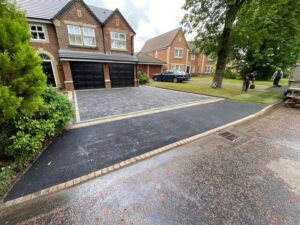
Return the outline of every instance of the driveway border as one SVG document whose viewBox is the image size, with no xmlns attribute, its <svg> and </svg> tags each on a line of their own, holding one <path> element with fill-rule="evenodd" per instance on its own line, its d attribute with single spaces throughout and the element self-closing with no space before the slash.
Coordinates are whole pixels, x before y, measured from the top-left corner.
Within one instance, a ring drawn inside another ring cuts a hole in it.
<svg viewBox="0 0 300 225">
<path fill-rule="evenodd" d="M 267 106 L 258 112 L 256 113 L 241 119 L 221 126 L 199 134 L 193 136 L 162 147 L 132 158 L 113 165 L 80 177 L 39 191 L 10 201 L 5 202 L 0 204 L 0 209 L 2 210 L 8 207 L 26 202 L 27 201 L 43 196 L 64 190 L 87 181 L 94 178 L 102 176 L 109 173 L 128 166 L 140 161 L 147 159 L 151 157 L 170 150 L 177 147 L 190 143 L 199 139 L 203 137 L 219 131 L 229 127 L 237 125 L 244 122 L 255 118 L 263 115 L 268 112 L 272 110 L 282 102 L 280 101 L 271 105 Z"/>
</svg>

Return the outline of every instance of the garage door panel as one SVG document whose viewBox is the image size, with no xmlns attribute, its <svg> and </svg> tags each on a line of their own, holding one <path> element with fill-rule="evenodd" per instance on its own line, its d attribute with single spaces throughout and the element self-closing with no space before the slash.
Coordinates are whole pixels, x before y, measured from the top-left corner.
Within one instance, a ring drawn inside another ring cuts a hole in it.
<svg viewBox="0 0 300 225">
<path fill-rule="evenodd" d="M 134 86 L 134 65 L 130 64 L 110 64 L 109 67 L 111 83 L 112 88 L 113 87 L 130 87 Z"/>
<path fill-rule="evenodd" d="M 104 88 L 105 86 L 103 68 L 103 64 L 99 63 L 87 62 L 71 62 L 70 64 L 71 68 L 74 85 L 74 86 L 76 90 L 81 89 Z"/>
</svg>

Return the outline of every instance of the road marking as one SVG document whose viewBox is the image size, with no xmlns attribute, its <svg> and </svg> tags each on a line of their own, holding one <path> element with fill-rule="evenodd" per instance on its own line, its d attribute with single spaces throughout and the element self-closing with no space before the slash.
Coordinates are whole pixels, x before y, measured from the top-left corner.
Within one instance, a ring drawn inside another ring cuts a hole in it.
<svg viewBox="0 0 300 225">
<path fill-rule="evenodd" d="M 194 101 L 189 103 L 181 104 L 173 106 L 169 106 L 140 111 L 129 113 L 113 116 L 111 116 L 82 121 L 77 122 L 77 124 L 70 125 L 65 128 L 67 129 L 74 129 L 91 126 L 105 123 L 110 122 L 126 119 L 143 116 L 163 112 L 190 107 L 205 104 L 213 103 L 225 100 L 221 98 L 210 98 L 210 99 L 199 101 Z M 77 116 L 77 111 L 76 113 L 76 118 Z M 79 109 L 78 112 L 79 114 Z"/>
</svg>

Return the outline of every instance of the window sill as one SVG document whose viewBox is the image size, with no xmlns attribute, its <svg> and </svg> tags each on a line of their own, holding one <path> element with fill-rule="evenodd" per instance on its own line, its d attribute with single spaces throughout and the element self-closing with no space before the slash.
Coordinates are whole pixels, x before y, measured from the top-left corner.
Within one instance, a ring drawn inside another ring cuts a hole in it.
<svg viewBox="0 0 300 225">
<path fill-rule="evenodd" d="M 30 39 L 30 42 L 37 43 L 49 43 L 48 39 Z"/>
<path fill-rule="evenodd" d="M 82 48 L 93 49 L 97 49 L 97 46 L 87 46 L 81 45 L 69 44 L 69 47 L 75 47 Z"/>
<path fill-rule="evenodd" d="M 111 48 L 110 50 L 116 51 L 120 51 L 127 52 L 129 50 L 127 49 L 121 49 Z"/>
<path fill-rule="evenodd" d="M 176 57 L 174 56 L 175 59 L 183 59 L 183 57 Z"/>
</svg>

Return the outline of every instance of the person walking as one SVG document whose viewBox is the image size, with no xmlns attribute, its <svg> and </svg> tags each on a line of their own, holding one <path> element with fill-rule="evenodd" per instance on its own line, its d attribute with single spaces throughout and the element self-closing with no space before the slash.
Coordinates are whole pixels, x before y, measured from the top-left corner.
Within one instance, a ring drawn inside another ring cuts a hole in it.
<svg viewBox="0 0 300 225">
<path fill-rule="evenodd" d="M 280 67 L 279 69 L 278 67 L 277 72 L 276 70 L 272 77 L 273 81 L 273 87 L 280 87 L 279 83 L 283 76 L 283 73 Z"/>
<path fill-rule="evenodd" d="M 255 87 L 254 84 L 254 82 L 256 78 L 257 73 L 258 72 L 254 71 L 250 73 L 247 73 L 244 77 L 243 82 L 243 86 L 242 90 L 243 92 L 247 92 L 249 88 L 250 84 L 250 80 L 251 81 L 253 86 Z"/>
</svg>

